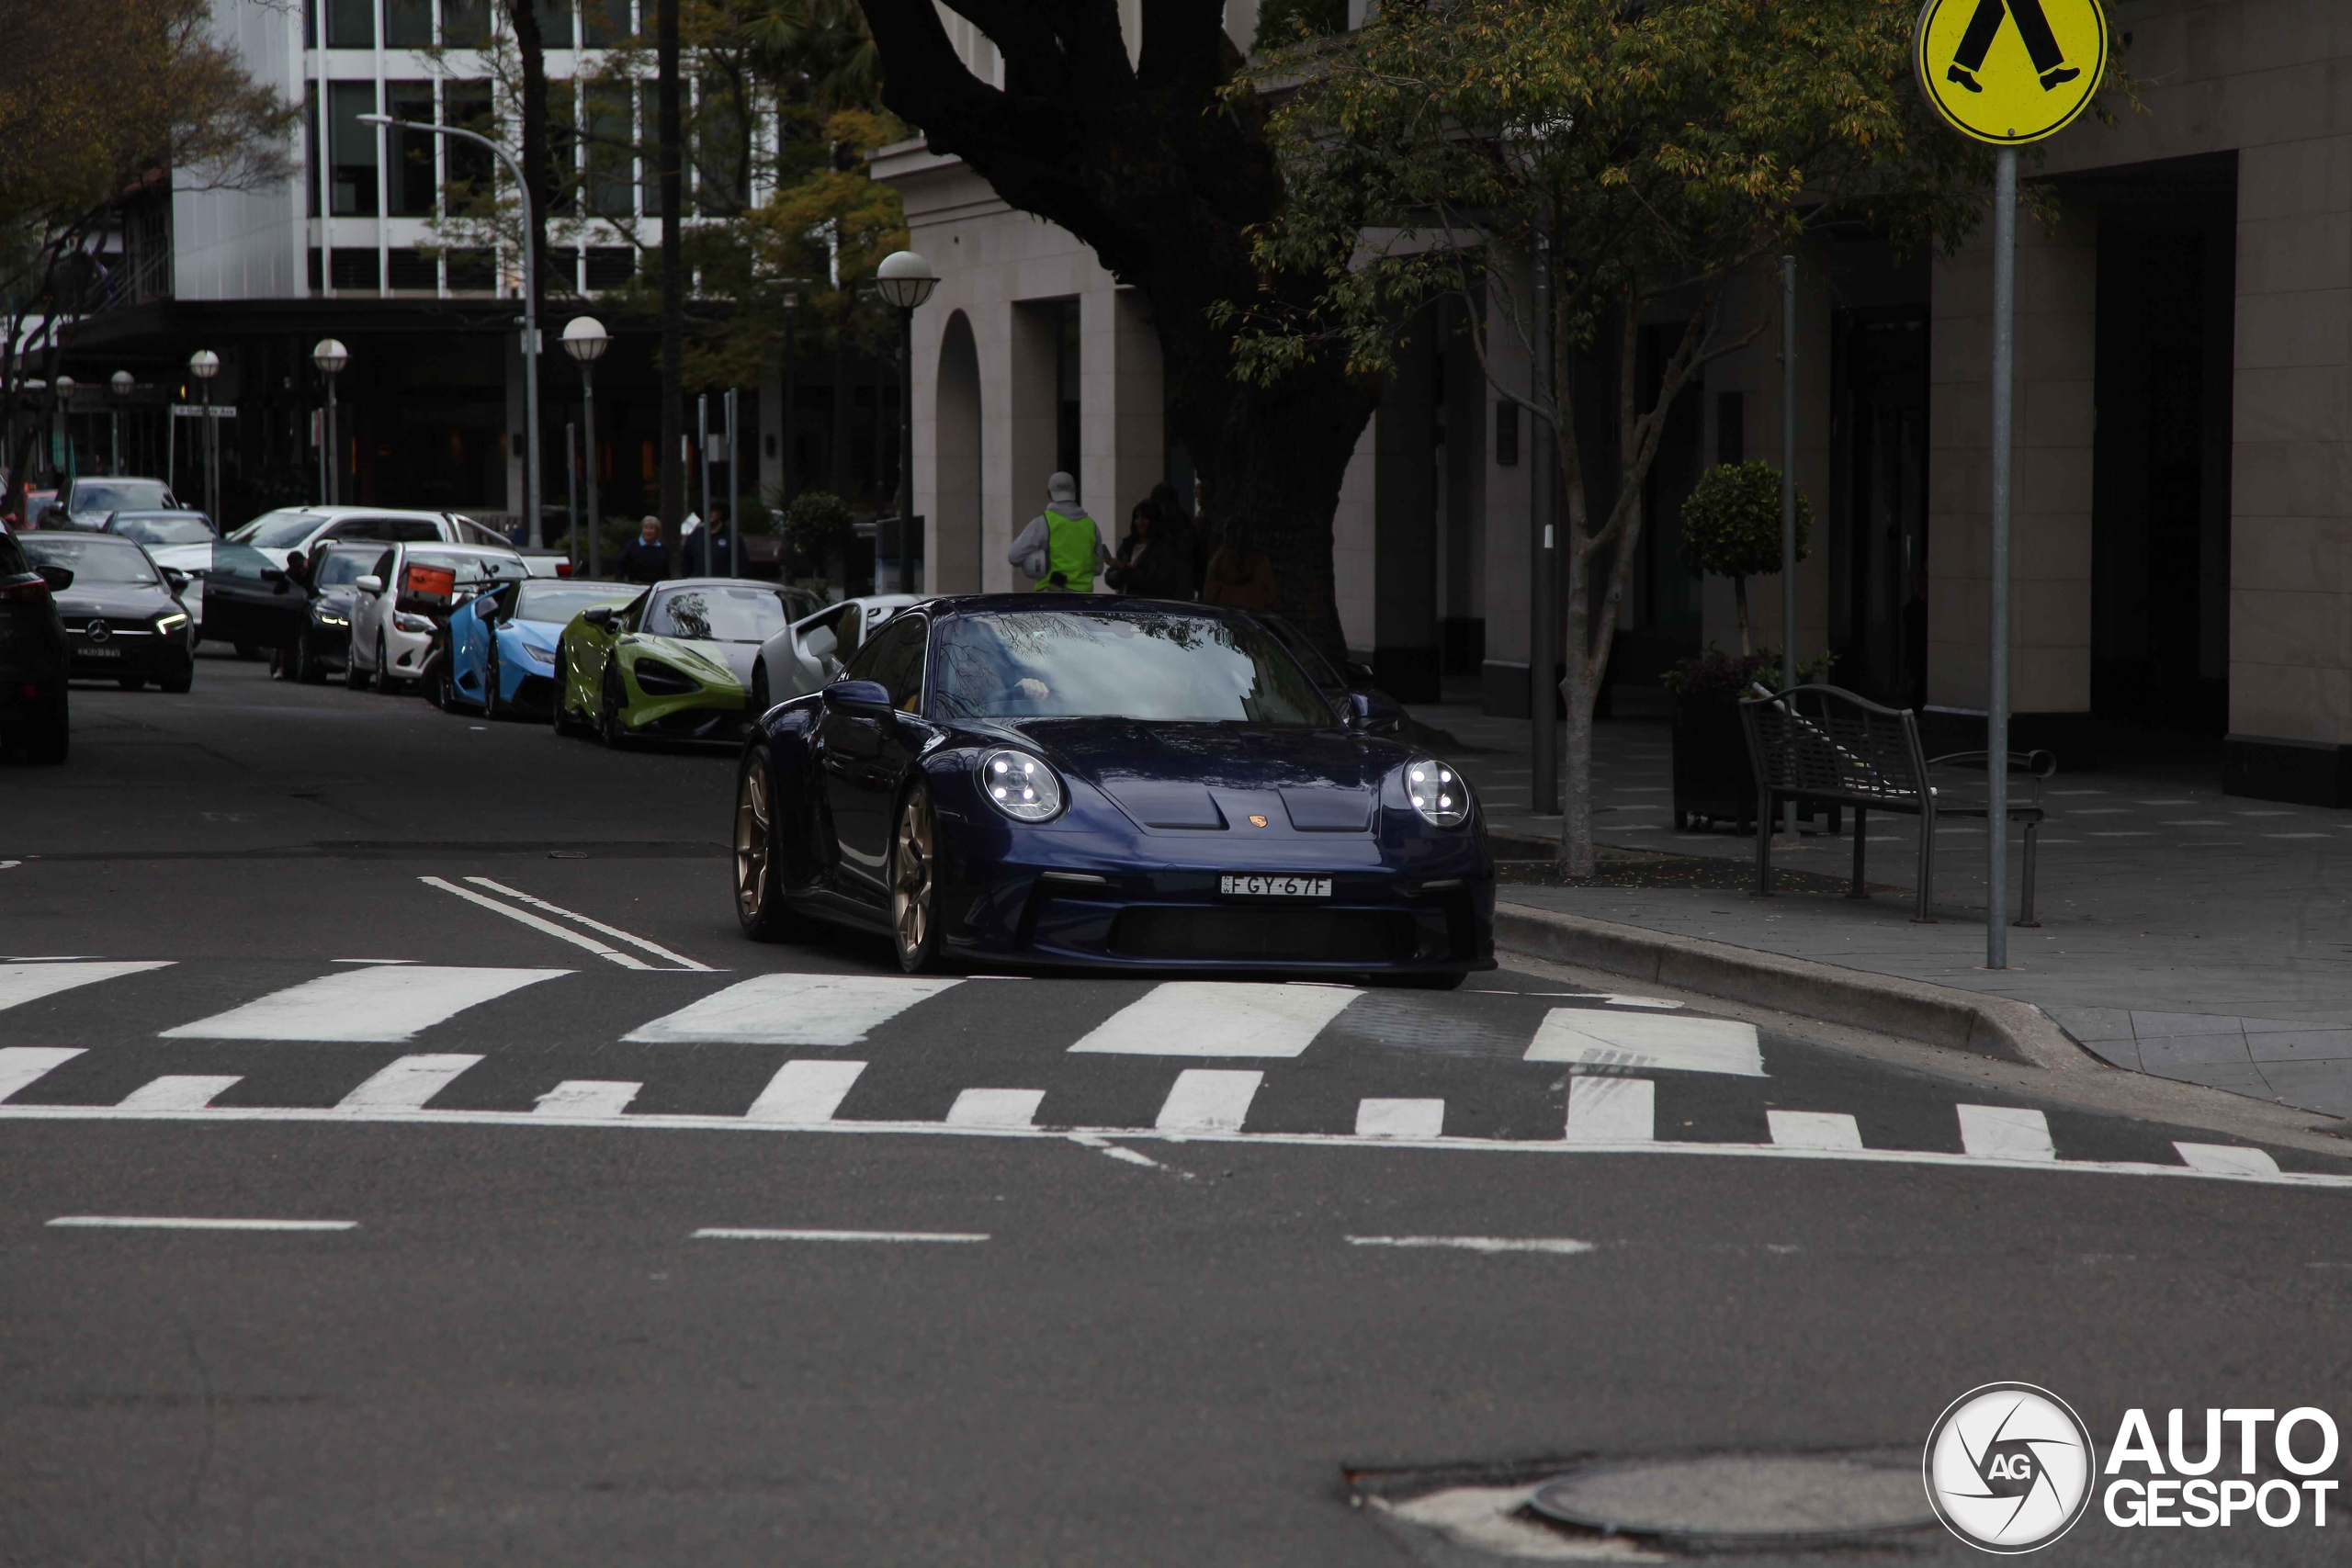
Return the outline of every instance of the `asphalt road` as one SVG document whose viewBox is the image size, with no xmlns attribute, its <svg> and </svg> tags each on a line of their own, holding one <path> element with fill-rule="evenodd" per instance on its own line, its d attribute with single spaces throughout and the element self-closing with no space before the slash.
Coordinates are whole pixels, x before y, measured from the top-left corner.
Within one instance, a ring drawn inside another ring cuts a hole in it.
<svg viewBox="0 0 2352 1568">
<path fill-rule="evenodd" d="M 1504 1561 L 1352 1499 L 1517 1483 L 1558 1460 L 1702 1451 L 1917 1450 L 1939 1410 L 1977 1383 L 2025 1380 L 2060 1393 L 2105 1447 L 2131 1408 L 2320 1406 L 2352 1420 L 2352 1158 L 2187 1087 L 2096 1080 L 2043 1091 L 2017 1071 L 1781 1019 L 1747 1037 L 1741 1015 L 1527 964 L 1453 993 L 979 976 L 910 987 L 878 941 L 843 935 L 767 948 L 740 939 L 728 901 L 729 753 L 602 749 L 203 658 L 190 695 L 76 689 L 74 761 L 59 770 L 0 761 L 0 1562 L 1395 1563 Z M 2331 1529 L 2119 1530 L 2094 1511 L 2047 1562 L 2340 1562 Z M 1872 1545 L 1755 1561 L 1975 1561 L 1933 1528 Z M 129 1219 L 299 1221 L 344 1228 L 189 1230 L 51 1222 Z M 2191 1162 L 2265 1168 L 2285 1179 L 2210 1178 Z M 1619 1554 L 1623 1543 L 1545 1536 L 1561 1552 Z"/>
</svg>

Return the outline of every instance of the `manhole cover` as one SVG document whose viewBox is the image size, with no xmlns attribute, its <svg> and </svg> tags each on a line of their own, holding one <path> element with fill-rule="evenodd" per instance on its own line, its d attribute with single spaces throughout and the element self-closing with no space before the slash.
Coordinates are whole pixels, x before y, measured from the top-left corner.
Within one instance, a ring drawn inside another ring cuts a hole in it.
<svg viewBox="0 0 2352 1568">
<path fill-rule="evenodd" d="M 1849 1454 L 1715 1455 L 1597 1463 L 1578 1468 L 1543 1484 L 1530 1501 L 1535 1511 L 1555 1520 L 1617 1534 L 1649 1536 L 1670 1541 L 1716 1545 L 1824 1542 L 1929 1526 L 1934 1522 L 1916 1458 Z"/>
</svg>

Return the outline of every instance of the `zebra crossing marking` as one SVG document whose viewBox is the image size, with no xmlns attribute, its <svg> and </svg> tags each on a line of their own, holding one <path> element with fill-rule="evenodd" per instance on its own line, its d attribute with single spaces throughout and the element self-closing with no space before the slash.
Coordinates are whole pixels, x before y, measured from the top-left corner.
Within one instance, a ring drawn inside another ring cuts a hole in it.
<svg viewBox="0 0 2352 1568">
<path fill-rule="evenodd" d="M 1962 1104 L 1956 1106 L 1963 1149 L 1973 1156 L 2010 1160 L 2055 1161 L 2055 1149 L 2044 1113 L 2038 1110 Z"/>
<path fill-rule="evenodd" d="M 574 973 L 571 970 L 435 965 L 364 966 L 344 970 L 271 993 L 227 1011 L 161 1032 L 160 1038 L 398 1043 L 472 1007 L 502 998 L 526 986 Z"/>
<path fill-rule="evenodd" d="M 1767 1110 L 1768 1124 L 1773 1143 L 1783 1147 L 1827 1150 L 1836 1149 L 1860 1149 L 1863 1146 L 1856 1120 L 1851 1114 L 1775 1110 Z"/>
<path fill-rule="evenodd" d="M 1165 1133 L 1238 1133 L 1264 1075 L 1260 1070 L 1188 1069 L 1180 1072 L 1155 1120 L 1155 1128 Z"/>
<path fill-rule="evenodd" d="M 2209 1174 L 2268 1178 L 2280 1175 L 2279 1168 L 2274 1157 L 2266 1151 L 2256 1148 L 2176 1141 L 2174 1145 L 2187 1165 L 2195 1169 Z"/>
<path fill-rule="evenodd" d="M 170 966 L 174 961 L 126 961 L 56 959 L 0 963 L 0 1010 L 100 981 Z"/>
<path fill-rule="evenodd" d="M 1755 1025 L 1744 1022 L 1703 1018 L 1613 1015 L 1594 1009 L 1550 1009 L 1525 1053 L 1524 1059 L 1604 1067 L 1687 1071 L 1765 1077 Z"/>
<path fill-rule="evenodd" d="M 14 1095 L 66 1062 L 84 1054 L 81 1048 L 0 1047 L 0 1103 L 4 1103 Z"/>
<path fill-rule="evenodd" d="M 919 1003 L 956 987 L 956 978 L 776 973 L 741 981 L 631 1031 L 622 1038 L 631 1043 L 730 1043 L 835 1046 L 862 1043 L 868 1032 Z"/>
<path fill-rule="evenodd" d="M 829 1123 L 867 1064 L 862 1062 L 795 1060 L 783 1066 L 744 1114 L 748 1120 L 801 1126 Z"/>
<path fill-rule="evenodd" d="M 117 1108 L 128 1111 L 165 1110 L 199 1110 L 209 1107 L 215 1097 L 243 1081 L 241 1076 L 160 1076 L 123 1099 Z"/>
<path fill-rule="evenodd" d="M 1564 1142 L 1618 1145 L 1653 1142 L 1655 1135 L 1655 1084 L 1649 1080 L 1634 1078 L 1579 1077 L 1570 1082 Z"/>
<path fill-rule="evenodd" d="M 1070 1052 L 1194 1057 L 1255 1057 L 1295 1058 L 1304 1053 L 1317 1034 L 1362 995 L 1351 987 L 1261 982 L 1166 981 L 1105 1021 L 1069 1048 Z"/>
<path fill-rule="evenodd" d="M 536 1099 L 534 1113 L 545 1116 L 595 1119 L 621 1117 L 644 1086 L 633 1081 L 565 1079 Z"/>
<path fill-rule="evenodd" d="M 420 1111 L 457 1077 L 483 1059 L 476 1055 L 439 1054 L 402 1056 L 369 1077 L 340 1100 L 334 1108 L 339 1112 Z"/>
<path fill-rule="evenodd" d="M 1366 1098 L 1360 1100 L 1354 1125 L 1357 1136 L 1373 1137 L 1433 1139 L 1442 1136 L 1445 1105 L 1443 1099 L 1385 1099 Z"/>
<path fill-rule="evenodd" d="M 1045 1090 L 1031 1089 L 973 1088 L 962 1090 L 945 1116 L 949 1125 L 988 1127 L 1034 1127 L 1036 1114 L 1045 1096 Z"/>
</svg>

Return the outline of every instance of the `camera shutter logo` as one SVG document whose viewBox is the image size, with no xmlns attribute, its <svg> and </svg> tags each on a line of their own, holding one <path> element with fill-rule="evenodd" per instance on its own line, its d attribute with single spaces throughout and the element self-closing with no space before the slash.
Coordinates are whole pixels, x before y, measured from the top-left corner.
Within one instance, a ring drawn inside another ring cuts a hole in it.
<svg viewBox="0 0 2352 1568">
<path fill-rule="evenodd" d="M 1993 1383 L 1969 1391 L 1945 1410 L 1931 1430 L 1922 1463 L 1926 1491 L 1939 1518 L 1956 1537 L 1980 1550 L 2002 1555 L 2030 1552 L 2059 1540 L 2081 1518 L 2092 1498 L 2096 1458 L 2087 1428 L 2066 1403 L 2046 1390 L 2025 1383 Z"/>
</svg>

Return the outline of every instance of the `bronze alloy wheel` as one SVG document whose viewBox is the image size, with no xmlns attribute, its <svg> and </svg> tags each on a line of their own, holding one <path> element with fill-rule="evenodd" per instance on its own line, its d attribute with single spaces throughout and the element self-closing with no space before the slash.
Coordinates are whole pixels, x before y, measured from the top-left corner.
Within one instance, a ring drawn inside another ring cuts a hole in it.
<svg viewBox="0 0 2352 1568">
<path fill-rule="evenodd" d="M 893 838 L 891 867 L 891 907 L 894 941 L 902 970 L 918 974 L 933 966 L 937 952 L 935 864 L 935 828 L 927 791 L 919 782 L 905 797 Z"/>
<path fill-rule="evenodd" d="M 758 923 L 765 902 L 771 842 L 771 811 L 768 765 L 764 758 L 754 756 L 742 771 L 734 826 L 734 849 L 739 914 L 747 926 Z"/>
</svg>

